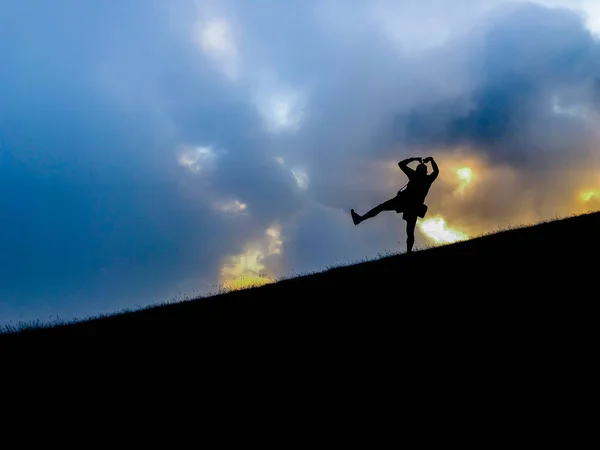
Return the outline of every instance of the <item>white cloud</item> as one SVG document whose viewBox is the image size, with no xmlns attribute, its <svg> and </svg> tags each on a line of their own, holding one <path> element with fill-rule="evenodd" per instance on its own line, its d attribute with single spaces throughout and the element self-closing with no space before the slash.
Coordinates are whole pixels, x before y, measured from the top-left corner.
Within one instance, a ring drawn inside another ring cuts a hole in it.
<svg viewBox="0 0 600 450">
<path fill-rule="evenodd" d="M 193 36 L 195 42 L 203 53 L 217 63 L 226 76 L 232 80 L 236 80 L 239 75 L 239 54 L 231 25 L 225 18 L 213 18 L 205 21 L 200 20 L 196 23 Z"/>
<path fill-rule="evenodd" d="M 300 127 L 304 115 L 305 107 L 305 96 L 297 90 L 292 88 L 281 88 L 268 86 L 257 90 L 255 94 L 255 103 L 257 108 L 263 119 L 266 129 L 271 133 L 277 133 L 291 131 L 297 131 Z"/>
<path fill-rule="evenodd" d="M 178 164 L 195 174 L 212 169 L 216 160 L 217 155 L 211 146 L 197 146 L 193 147 L 186 147 L 181 150 L 178 157 Z"/>
<path fill-rule="evenodd" d="M 443 44 L 454 32 L 467 29 L 482 15 L 505 0 L 407 0 L 399 2 L 394 0 L 372 0 L 370 4 L 369 17 L 373 19 L 378 26 L 380 32 L 404 53 L 418 54 L 423 51 Z"/>
<path fill-rule="evenodd" d="M 291 172 L 295 180 L 297 185 L 300 189 L 304 190 L 308 188 L 309 180 L 308 174 L 307 174 L 306 170 L 305 170 L 301 168 L 296 168 L 291 170 Z"/>
<path fill-rule="evenodd" d="M 378 27 L 380 32 L 404 53 L 416 54 L 433 47 L 443 45 L 447 39 L 455 33 L 471 29 L 477 25 L 479 19 L 496 7 L 513 3 L 535 3 L 549 7 L 558 7 L 567 8 L 584 14 L 587 27 L 591 32 L 600 37 L 600 0 L 594 0 L 414 0 L 370 0 L 370 8 L 366 14 Z"/>
<path fill-rule="evenodd" d="M 583 9 L 587 16 L 587 25 L 590 30 L 597 38 L 600 38 L 600 1 L 596 0 L 587 0 L 583 2 Z"/>
<path fill-rule="evenodd" d="M 571 9 L 583 13 L 587 27 L 592 33 L 598 37 L 600 37 L 600 1 L 596 0 L 535 0 L 535 2 L 546 6 L 555 7 L 562 7 Z"/>
<path fill-rule="evenodd" d="M 281 82 L 278 78 L 276 67 L 278 61 L 259 61 L 251 57 L 246 57 L 242 64 L 240 45 L 243 41 L 240 30 L 234 26 L 234 22 L 229 18 L 233 14 L 224 10 L 222 4 L 215 8 L 207 8 L 203 5 L 199 11 L 192 32 L 194 41 L 201 53 L 214 62 L 229 80 L 236 83 L 238 87 L 244 90 L 262 118 L 267 131 L 274 134 L 285 132 L 297 131 L 304 116 L 306 100 L 306 95 L 298 89 Z M 257 53 L 249 51 L 250 56 Z"/>
<path fill-rule="evenodd" d="M 215 202 L 214 206 L 218 211 L 226 213 L 240 213 L 246 211 L 247 205 L 236 198 L 235 200 Z"/>
<path fill-rule="evenodd" d="M 592 112 L 589 107 L 585 105 L 563 106 L 560 101 L 558 97 L 554 96 L 552 100 L 552 110 L 554 114 L 561 115 L 565 115 L 582 119 L 587 121 L 591 119 Z"/>
<path fill-rule="evenodd" d="M 272 225 L 266 230 L 265 234 L 267 235 L 267 255 L 281 255 L 283 247 L 283 242 L 281 236 L 281 227 L 278 225 Z"/>
<path fill-rule="evenodd" d="M 307 171 L 305 168 L 297 166 L 290 169 L 287 168 L 284 158 L 277 156 L 273 158 L 277 163 L 287 170 L 289 170 L 297 185 L 301 190 L 305 190 L 308 188 L 310 179 Z"/>
</svg>

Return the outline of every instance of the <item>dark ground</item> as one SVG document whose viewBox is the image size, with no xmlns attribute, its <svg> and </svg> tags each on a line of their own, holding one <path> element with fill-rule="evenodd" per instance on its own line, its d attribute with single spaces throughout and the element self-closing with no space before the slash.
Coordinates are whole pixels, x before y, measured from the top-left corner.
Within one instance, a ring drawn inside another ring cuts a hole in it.
<svg viewBox="0 0 600 450">
<path fill-rule="evenodd" d="M 113 346 L 160 347 L 173 345 L 201 352 L 227 348 L 236 349 L 257 347 L 270 352 L 310 351 L 322 355 L 346 353 L 398 355 L 435 344 L 436 349 L 452 344 L 456 349 L 475 348 L 485 351 L 522 340 L 524 344 L 573 342 L 579 337 L 585 340 L 592 331 L 587 325 L 596 319 L 595 307 L 598 300 L 600 233 L 600 212 L 523 228 L 505 231 L 464 242 L 391 257 L 279 282 L 271 285 L 64 326 L 0 336 L 1 347 L 53 345 L 58 349 L 75 348 L 84 342 L 110 350 Z"/>
<path fill-rule="evenodd" d="M 494 443 L 517 444 L 548 442 L 573 445 L 593 429 L 598 353 L 598 299 L 600 239 L 600 212 L 520 229 L 511 230 L 459 243 L 346 267 L 248 290 L 70 325 L 0 336 L 0 357 L 4 410 L 29 429 L 20 439 L 32 432 L 30 415 L 39 409 L 42 396 L 52 395 L 44 421 L 54 419 L 60 424 L 50 434 L 77 432 L 62 414 L 65 408 L 80 421 L 96 428 L 81 439 L 104 434 L 101 424 L 111 424 L 117 434 L 126 429 L 136 436 L 152 442 L 167 418 L 173 418 L 166 442 L 173 443 L 179 426 L 198 439 L 209 429 L 199 422 L 200 411 L 225 428 L 218 436 L 249 441 L 250 436 L 294 443 L 309 439 L 311 444 L 347 442 L 367 448 L 391 444 L 469 443 L 487 447 Z M 33 391 L 37 393 L 30 403 L 22 398 Z M 14 405 L 21 405 L 24 415 L 15 415 Z M 251 430 L 240 431 L 245 423 Z M 119 424 L 110 421 L 121 416 Z"/>
</svg>

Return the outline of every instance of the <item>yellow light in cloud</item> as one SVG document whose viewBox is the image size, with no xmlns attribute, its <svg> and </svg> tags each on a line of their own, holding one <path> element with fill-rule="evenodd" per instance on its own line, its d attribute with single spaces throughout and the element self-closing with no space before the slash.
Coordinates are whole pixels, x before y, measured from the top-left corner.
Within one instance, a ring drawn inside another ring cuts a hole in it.
<svg viewBox="0 0 600 450">
<path fill-rule="evenodd" d="M 469 239 L 469 236 L 465 233 L 459 230 L 451 228 L 448 226 L 444 218 L 440 216 L 437 216 L 432 218 L 424 220 L 419 223 L 419 229 L 427 238 L 437 244 L 447 244 Z"/>
<path fill-rule="evenodd" d="M 458 178 L 463 182 L 467 184 L 471 182 L 473 178 L 473 172 L 471 168 L 467 167 L 464 167 L 457 169 L 456 173 L 457 173 Z"/>
<path fill-rule="evenodd" d="M 220 275 L 225 288 L 230 289 L 241 289 L 268 284 L 272 281 L 263 275 L 265 267 L 262 263 L 265 254 L 259 249 L 248 249 L 243 253 L 238 255 L 232 256 L 229 262 L 222 267 Z"/>
<path fill-rule="evenodd" d="M 593 198 L 597 198 L 600 199 L 600 190 L 587 190 L 580 193 L 580 199 L 584 202 L 588 202 L 592 200 Z"/>
<path fill-rule="evenodd" d="M 460 184 L 455 192 L 462 194 L 467 186 L 472 182 L 474 178 L 474 174 L 473 170 L 469 167 L 461 167 L 455 170 L 456 175 L 460 181 Z"/>
<path fill-rule="evenodd" d="M 222 266 L 220 273 L 221 282 L 226 289 L 231 290 L 235 290 L 264 285 L 275 282 L 265 274 L 266 268 L 264 264 L 264 260 L 266 256 L 280 255 L 282 252 L 283 244 L 280 227 L 276 225 L 272 225 L 266 230 L 264 235 L 266 239 L 261 242 L 254 242 L 247 246 L 244 252 L 230 257 L 228 262 Z"/>
</svg>

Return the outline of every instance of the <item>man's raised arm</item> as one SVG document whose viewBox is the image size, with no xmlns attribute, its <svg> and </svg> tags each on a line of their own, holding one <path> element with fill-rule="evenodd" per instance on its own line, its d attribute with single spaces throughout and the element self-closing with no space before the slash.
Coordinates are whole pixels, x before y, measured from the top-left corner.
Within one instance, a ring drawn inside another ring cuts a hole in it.
<svg viewBox="0 0 600 450">
<path fill-rule="evenodd" d="M 433 170 L 431 175 L 430 176 L 434 178 L 432 179 L 436 179 L 439 174 L 439 168 L 433 157 L 428 157 L 422 162 L 431 162 L 432 168 Z"/>
<path fill-rule="evenodd" d="M 419 161 L 423 160 L 419 157 L 412 157 L 403 160 L 398 163 L 398 165 L 403 172 L 409 177 L 415 172 L 413 168 L 408 167 L 408 164 L 414 161 Z"/>
</svg>

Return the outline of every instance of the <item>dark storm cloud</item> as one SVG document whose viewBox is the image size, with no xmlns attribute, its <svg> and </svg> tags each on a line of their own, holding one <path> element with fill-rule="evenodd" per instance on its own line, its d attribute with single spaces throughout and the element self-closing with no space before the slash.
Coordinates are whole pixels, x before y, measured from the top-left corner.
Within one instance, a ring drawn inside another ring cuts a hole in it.
<svg viewBox="0 0 600 450">
<path fill-rule="evenodd" d="M 469 145 L 486 152 L 497 162 L 508 162 L 519 166 L 546 161 L 549 165 L 562 164 L 566 159 L 575 157 L 582 158 L 588 155 L 595 140 L 593 126 L 580 116 L 566 112 L 570 108 L 578 108 L 583 112 L 597 112 L 600 103 L 593 93 L 593 87 L 600 75 L 600 45 L 587 29 L 580 15 L 564 9 L 552 9 L 533 4 L 525 4 L 505 8 L 491 16 L 481 36 L 482 46 L 469 58 L 475 87 L 467 95 L 423 107 L 417 106 L 398 119 L 399 129 L 404 131 L 404 140 L 408 145 L 420 147 Z M 564 112 L 557 114 L 557 107 Z"/>
</svg>

